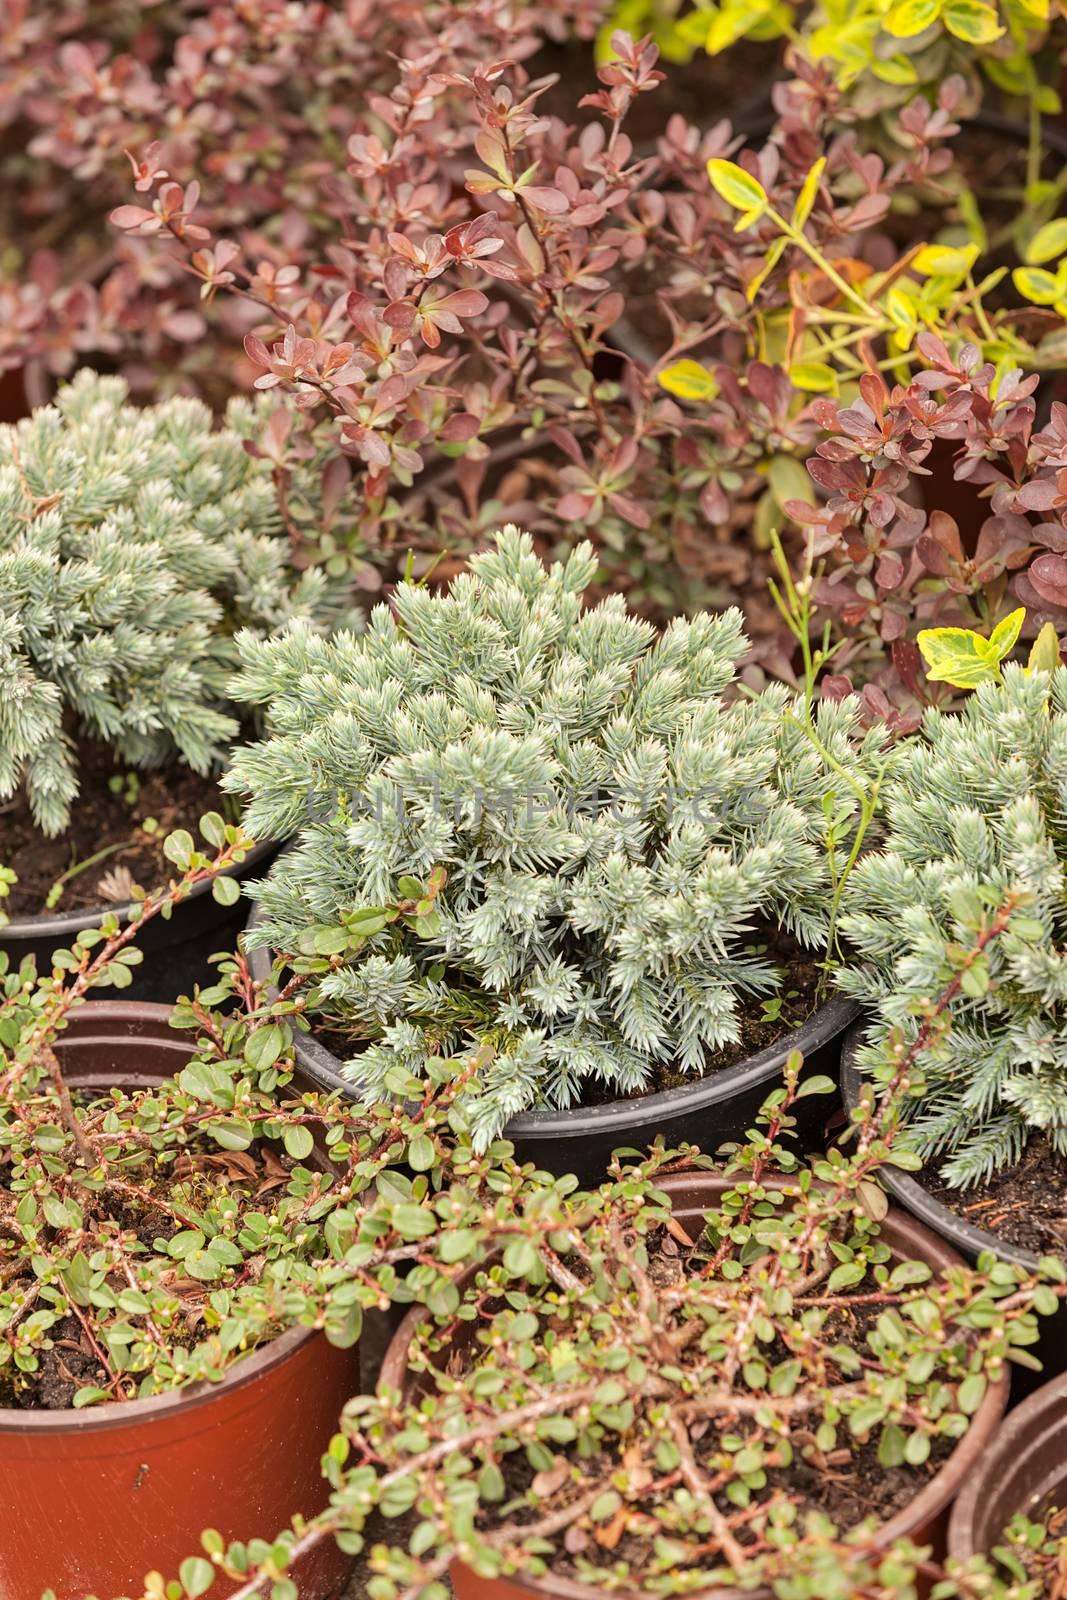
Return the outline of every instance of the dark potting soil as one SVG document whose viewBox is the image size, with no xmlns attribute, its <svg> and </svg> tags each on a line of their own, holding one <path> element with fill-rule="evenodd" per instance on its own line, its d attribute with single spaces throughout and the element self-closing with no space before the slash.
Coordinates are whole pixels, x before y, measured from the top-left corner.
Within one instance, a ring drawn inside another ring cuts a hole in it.
<svg viewBox="0 0 1067 1600">
<path fill-rule="evenodd" d="M 1038 1255 L 1067 1252 L 1067 1157 L 1055 1153 L 1043 1137 L 1032 1137 L 1019 1163 L 1000 1172 L 985 1183 L 963 1190 L 948 1187 L 931 1167 L 922 1174 L 921 1183 L 931 1196 L 968 1222 L 991 1233 L 1010 1244 Z"/>
<path fill-rule="evenodd" d="M 839 1429 L 839 1446 L 824 1456 L 811 1435 L 795 1428 L 791 1436 L 796 1452 L 789 1468 L 768 1468 L 766 1486 L 755 1497 L 767 1501 L 776 1491 L 795 1499 L 798 1521 L 816 1511 L 828 1517 L 843 1532 L 872 1517 L 884 1523 L 910 1504 L 950 1456 L 957 1442 L 946 1438 L 934 1439 L 928 1461 L 918 1468 L 906 1465 L 888 1469 L 879 1463 L 877 1437 L 861 1444 Z M 552 1571 L 581 1582 L 581 1564 L 607 1567 L 622 1561 L 638 1576 L 649 1550 L 648 1538 L 622 1531 L 580 1519 L 552 1557 Z M 663 1230 L 648 1240 L 649 1278 L 661 1288 L 701 1270 L 711 1247 L 703 1235 L 689 1248 L 674 1234 Z M 826 1341 L 867 1353 L 866 1334 L 878 1319 L 879 1306 L 843 1305 L 826 1324 Z M 710 1421 L 704 1430 L 689 1428 L 695 1458 L 711 1479 L 715 1478 L 714 1457 L 722 1457 L 724 1436 L 744 1433 L 735 1417 L 721 1429 Z M 501 1458 L 508 1498 L 528 1493 L 535 1473 L 523 1451 L 516 1451 Z M 594 1482 L 601 1473 L 606 1483 L 618 1465 L 617 1454 L 605 1451 L 598 1460 L 582 1459 L 584 1480 Z M 516 1511 L 515 1522 L 539 1520 L 553 1510 L 550 1497 Z M 786 1359 L 792 1353 L 778 1341 L 764 1351 L 770 1365 Z M 864 1283 L 852 1290 L 853 1295 L 863 1294 Z M 738 1532 L 739 1543 L 746 1544 L 746 1533 Z"/>
<path fill-rule="evenodd" d="M 143 1254 L 157 1253 L 180 1230 L 181 1222 L 159 1207 L 166 1205 L 197 1215 L 209 1191 L 216 1195 L 221 1186 L 234 1196 L 240 1211 L 265 1208 L 263 1197 L 285 1182 L 296 1161 L 266 1145 L 254 1145 L 244 1152 L 219 1151 L 214 1145 L 200 1149 L 191 1148 L 157 1175 L 149 1171 L 140 1182 L 144 1199 L 129 1199 L 103 1191 L 89 1202 L 86 1194 L 79 1197 L 85 1209 L 85 1226 L 113 1237 L 116 1227 L 127 1236 L 135 1236 Z M 58 1410 L 70 1408 L 77 1390 L 86 1386 L 108 1388 L 108 1376 L 78 1318 L 72 1314 L 51 1327 L 38 1354 L 38 1370 L 28 1374 L 9 1364 L 0 1365 L 0 1407 L 22 1410 Z M 202 1310 L 220 1284 L 183 1275 L 176 1261 L 170 1290 L 181 1300 L 185 1332 L 169 1334 L 174 1345 L 194 1346 L 200 1336 Z M 12 1241 L 0 1229 L 0 1284 L 9 1289 L 21 1287 L 27 1295 L 26 1314 L 32 1309 L 35 1279 L 28 1267 L 14 1254 Z M 72 1097 L 78 1107 L 110 1105 L 93 1095 L 75 1093 Z M 0 1168 L 0 1216 L 4 1209 L 5 1192 Z M 174 1197 L 175 1181 L 183 1185 L 182 1197 Z M 123 1287 L 119 1276 L 112 1287 Z M 91 1241 L 82 1247 L 91 1254 Z M 137 1182 L 137 1174 L 125 1174 Z"/>
<path fill-rule="evenodd" d="M 199 776 L 181 765 L 136 776 L 131 782 L 125 769 L 116 766 L 109 747 L 84 742 L 78 745 L 76 758 L 81 790 L 72 807 L 70 828 L 57 838 L 48 838 L 37 828 L 25 797 L 20 794 L 0 810 L 0 864 L 15 872 L 18 877 L 2 907 L 9 917 L 128 904 L 132 883 L 148 890 L 168 881 L 175 870 L 162 854 L 163 839 L 176 827 L 186 827 L 196 836 L 199 819 L 207 811 L 222 811 L 226 802 L 214 779 Z M 53 906 L 47 903 L 54 886 L 69 871 L 105 849 L 109 852 L 98 861 L 69 877 Z M 123 780 L 118 794 L 108 784 L 113 777 Z M 154 820 L 157 830 L 146 833 L 143 823 Z"/>
<path fill-rule="evenodd" d="M 810 954 L 773 946 L 770 953 L 784 971 L 781 1004 L 768 1016 L 760 999 L 752 998 L 742 1003 L 739 1038 L 734 1042 L 706 1052 L 703 1077 L 708 1077 L 742 1061 L 777 1042 L 812 1016 L 823 1002 L 820 984 L 823 972 Z M 697 1075 L 679 1070 L 665 1063 L 654 1063 L 641 1096 L 687 1086 L 698 1080 Z M 598 1084 L 591 1084 L 581 1100 L 584 1105 L 601 1105 L 617 1100 L 619 1096 Z"/>
</svg>

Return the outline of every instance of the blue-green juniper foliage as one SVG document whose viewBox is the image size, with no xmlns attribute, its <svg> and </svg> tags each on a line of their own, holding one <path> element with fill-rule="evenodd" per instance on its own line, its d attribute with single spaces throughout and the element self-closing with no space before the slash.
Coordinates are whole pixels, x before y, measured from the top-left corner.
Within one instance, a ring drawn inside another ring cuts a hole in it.
<svg viewBox="0 0 1067 1600">
<path fill-rule="evenodd" d="M 289 954 L 345 952 L 320 988 L 330 1010 L 368 1047 L 352 1049 L 351 1074 L 384 1092 L 391 1067 L 488 1043 L 497 1051 L 470 1112 L 484 1141 L 514 1113 L 537 1104 L 572 1105 L 591 1081 L 619 1096 L 642 1090 L 657 1063 L 700 1073 L 708 1050 L 738 1040 L 745 1002 L 780 989 L 781 973 L 758 939 L 782 929 L 815 952 L 826 940 L 831 881 L 827 835 L 845 831 L 854 798 L 789 714 L 793 696 L 783 686 L 727 699 L 745 643 L 738 611 L 674 622 L 660 638 L 616 596 L 586 609 L 583 596 L 597 568 L 588 544 L 546 571 L 527 536 L 508 528 L 441 597 L 409 583 L 373 612 L 366 634 L 323 639 L 300 627 L 271 642 L 242 637 L 239 693 L 268 710 L 273 737 L 238 752 L 226 783 L 247 798 L 246 825 L 257 835 L 297 839 L 258 892 L 266 919 L 254 937 Z M 367 908 L 392 906 L 440 867 L 448 876 L 428 918 L 400 918 L 359 939 Z M 840 764 L 856 767 L 848 709 L 825 703 L 818 712 L 818 735 Z"/>
<path fill-rule="evenodd" d="M 908 1140 L 923 1156 L 940 1158 L 945 1179 L 957 1186 L 971 1185 L 1019 1157 L 1031 1135 L 1041 1133 L 1060 1154 L 1067 1154 L 1067 671 L 1028 673 L 1009 664 L 1002 687 L 983 684 L 958 713 L 928 712 L 921 736 L 896 748 L 884 787 L 888 820 L 882 848 L 859 863 L 845 890 L 842 930 L 857 960 L 838 976 L 845 992 L 876 1004 L 880 1021 L 872 1031 L 879 1038 L 891 1023 L 913 1032 L 916 1003 L 942 990 L 958 949 L 971 943 L 973 928 L 1011 894 L 1021 906 L 951 1007 L 951 1029 L 937 1050 L 925 1053 L 925 1093 L 916 1102 Z M 868 1050 L 860 1064 L 878 1059 Z"/>
<path fill-rule="evenodd" d="M 111 743 L 118 761 L 147 768 L 177 756 L 198 772 L 208 771 L 239 729 L 224 688 L 234 665 L 232 634 L 238 625 L 269 633 L 296 617 L 324 626 L 341 612 L 337 588 L 319 571 L 294 571 L 267 463 L 250 458 L 237 427 L 214 428 L 209 410 L 196 400 L 178 398 L 145 410 L 132 407 L 122 380 L 84 371 L 58 393 L 55 403 L 14 427 L 0 427 L 0 801 L 24 784 L 37 822 L 48 834 L 62 831 L 78 788 L 73 741 L 78 734 Z M 247 405 L 233 415 L 246 432 L 253 415 Z"/>
</svg>

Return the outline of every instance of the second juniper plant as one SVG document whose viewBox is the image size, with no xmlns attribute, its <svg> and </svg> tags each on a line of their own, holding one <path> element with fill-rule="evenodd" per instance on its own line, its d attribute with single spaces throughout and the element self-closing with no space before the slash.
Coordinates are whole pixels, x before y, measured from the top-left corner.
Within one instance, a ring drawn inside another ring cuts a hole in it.
<svg viewBox="0 0 1067 1600">
<path fill-rule="evenodd" d="M 908 1138 L 922 1156 L 943 1158 L 942 1174 L 952 1184 L 967 1187 L 1018 1159 L 1031 1136 L 1044 1135 L 1053 1150 L 1067 1155 L 1067 1055 L 1063 1019 L 1067 987 L 1067 847 L 1062 824 L 1067 808 L 1067 671 L 1037 672 L 1008 664 L 1001 684 L 984 683 L 957 714 L 928 711 L 921 736 L 898 747 L 891 762 L 884 847 L 860 863 L 846 888 L 843 930 L 858 960 L 838 980 L 850 995 L 876 1003 L 880 1019 L 875 1036 L 889 1023 L 907 1028 L 917 999 L 937 991 L 959 945 L 1006 894 L 1014 895 L 1020 910 L 954 1000 L 951 1032 L 938 1050 L 928 1053 Z M 859 1058 L 866 1065 L 877 1064 L 874 1046 Z"/>
<path fill-rule="evenodd" d="M 46 407 L 15 427 L 0 428 L 0 801 L 24 784 L 36 821 L 50 835 L 63 831 L 78 787 L 73 735 L 108 742 L 119 761 L 147 768 L 177 757 L 198 772 L 207 772 L 239 730 L 224 690 L 233 662 L 231 638 L 236 625 L 268 633 L 295 617 L 323 627 L 342 611 L 340 590 L 319 570 L 295 571 L 267 465 L 250 457 L 242 435 L 261 421 L 245 406 L 219 431 L 205 405 L 185 398 L 141 410 L 127 403 L 125 382 L 84 370 Z"/>
<path fill-rule="evenodd" d="M 243 637 L 240 694 L 269 709 L 273 736 L 238 753 L 227 783 L 247 798 L 246 825 L 263 836 L 298 838 L 257 892 L 265 918 L 255 936 L 322 975 L 317 997 L 354 1040 L 350 1072 L 377 1092 L 387 1087 L 391 1067 L 478 1044 L 496 1052 L 473 1113 L 479 1138 L 489 1139 L 511 1115 L 539 1103 L 569 1107 L 593 1087 L 620 1097 L 646 1089 L 658 1063 L 698 1075 L 710 1050 L 738 1041 L 746 1002 L 782 989 L 772 944 L 781 932 L 816 953 L 825 946 L 834 881 L 846 857 L 858 801 L 847 780 L 861 761 L 850 741 L 850 712 L 838 704 L 819 707 L 813 742 L 783 685 L 753 698 L 729 694 L 745 644 L 737 611 L 675 622 L 659 637 L 615 596 L 588 610 L 582 597 L 597 568 L 588 544 L 546 570 L 527 536 L 510 527 L 440 597 L 408 583 L 374 611 L 366 634 L 325 640 L 299 628 L 272 642 Z"/>
</svg>

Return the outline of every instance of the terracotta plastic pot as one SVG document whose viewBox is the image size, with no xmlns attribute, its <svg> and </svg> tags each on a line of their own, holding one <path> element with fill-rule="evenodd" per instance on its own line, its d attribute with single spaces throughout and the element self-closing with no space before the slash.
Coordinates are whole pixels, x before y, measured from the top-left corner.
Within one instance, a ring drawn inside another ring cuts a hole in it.
<svg viewBox="0 0 1067 1600">
<path fill-rule="evenodd" d="M 1050 1509 L 1067 1507 L 1067 1374 L 1038 1389 L 1008 1415 L 996 1437 L 962 1489 L 951 1515 L 948 1538 L 948 1555 L 962 1561 L 978 1554 L 986 1554 L 1000 1541 L 1004 1530 L 1018 1512 L 1035 1519 Z"/>
<path fill-rule="evenodd" d="M 901 1536 L 932 1547 L 935 1557 L 944 1555 L 949 1510 L 957 1494 L 970 1479 L 1001 1425 L 1008 1398 L 1008 1375 L 990 1385 L 965 1437 L 909 1504 L 884 1524 L 877 1537 L 884 1546 Z M 603 1591 L 559 1576 L 484 1579 L 458 1560 L 449 1571 L 457 1600 L 595 1600 Z M 880 1228 L 895 1260 L 919 1259 L 939 1272 L 961 1263 L 958 1254 L 911 1217 L 891 1208 Z M 694 1237 L 701 1218 L 731 1184 L 709 1172 L 666 1175 L 658 1185 L 671 1196 L 674 1215 Z M 387 1352 L 382 1367 L 381 1380 L 410 1399 L 418 1395 L 419 1376 L 408 1372 L 407 1353 L 419 1325 L 426 1320 L 425 1307 L 415 1307 L 407 1314 Z M 695 1592 L 688 1600 L 773 1600 L 768 1589 L 741 1591 L 730 1586 Z M 456 1342 L 460 1350 L 470 1350 L 477 1330 L 470 1322 L 456 1324 Z M 615 1600 L 647 1600 L 647 1596 L 631 1591 L 614 1591 Z M 452 1352 L 444 1348 L 435 1359 L 443 1363 Z M 471 1269 L 459 1282 L 469 1282 L 476 1269 Z"/>
<path fill-rule="evenodd" d="M 879 1174 L 881 1183 L 905 1209 L 919 1218 L 926 1226 L 973 1262 L 980 1254 L 991 1251 L 1004 1260 L 1033 1271 L 1039 1266 L 1038 1256 L 968 1221 L 930 1194 L 919 1178 L 887 1165 Z M 1042 1374 L 1037 1375 L 1019 1366 L 1014 1371 L 1015 1394 L 1023 1394 L 1051 1375 L 1067 1370 L 1067 1303 L 1061 1302 L 1059 1309 L 1053 1316 L 1040 1318 L 1041 1338 L 1035 1349 L 1044 1366 Z M 859 1024 L 851 1028 L 844 1041 L 841 1060 L 841 1087 L 846 1106 L 851 1109 L 858 1103 L 863 1083 L 856 1061 L 856 1051 L 864 1041 L 865 1025 Z"/>
<path fill-rule="evenodd" d="M 857 1004 L 836 997 L 795 1030 L 745 1060 L 667 1091 L 599 1105 L 525 1112 L 508 1120 L 503 1135 L 515 1145 L 517 1157 L 555 1175 L 574 1173 L 584 1185 L 602 1182 L 614 1149 L 648 1147 L 661 1134 L 669 1147 L 689 1142 L 712 1154 L 723 1143 L 743 1140 L 768 1094 L 780 1083 L 782 1068 L 792 1050 L 801 1050 L 807 1073 L 837 1074 L 838 1039 L 860 1013 Z M 326 1091 L 340 1090 L 351 1098 L 359 1095 L 359 1085 L 342 1074 L 343 1061 L 313 1034 L 296 1035 L 296 1057 L 309 1078 Z M 832 1105 L 825 1096 L 803 1097 L 797 1105 L 798 1132 L 809 1148 L 813 1148 Z M 257 948 L 249 957 L 253 975 L 263 982 L 270 976 L 270 952 Z M 258 906 L 248 922 L 251 929 L 260 917 Z"/>
<path fill-rule="evenodd" d="M 198 983 L 212 983 L 215 974 L 207 958 L 221 949 L 232 949 L 248 915 L 245 905 L 223 906 L 213 899 L 210 882 L 196 887 L 166 921 L 159 915 L 146 925 L 136 944 L 144 959 L 133 971 L 133 982 L 123 993 L 139 1001 L 169 1003 Z M 68 947 L 82 930 L 98 926 L 101 918 L 109 912 L 126 921 L 136 908 L 109 906 L 13 918 L 0 929 L 0 946 L 15 966 L 27 955 L 35 955 L 39 971 L 49 971 L 54 950 Z M 265 870 L 278 846 L 269 841 L 253 847 L 242 863 L 227 874 L 241 881 Z"/>
<path fill-rule="evenodd" d="M 0 1595 L 5 1600 L 36 1600 L 50 1586 L 59 1600 L 141 1594 L 145 1573 L 156 1569 L 173 1578 L 183 1558 L 200 1552 L 200 1531 L 214 1527 L 228 1540 L 275 1536 L 297 1512 L 309 1517 L 321 1510 L 329 1496 L 319 1463 L 344 1404 L 359 1388 L 359 1351 L 335 1349 L 317 1332 L 296 1328 L 237 1363 L 223 1380 L 144 1400 L 72 1411 L 0 1410 L 0 1502 L 8 1508 L 0 1535 Z M 188 1038 L 168 1028 L 168 1007 L 93 1001 L 74 1012 L 56 1047 L 70 1085 L 104 1091 L 109 1085 L 148 1086 L 181 1069 L 190 1056 Z M 351 1562 L 329 1540 L 295 1571 L 302 1600 L 327 1600 L 339 1593 Z"/>
</svg>

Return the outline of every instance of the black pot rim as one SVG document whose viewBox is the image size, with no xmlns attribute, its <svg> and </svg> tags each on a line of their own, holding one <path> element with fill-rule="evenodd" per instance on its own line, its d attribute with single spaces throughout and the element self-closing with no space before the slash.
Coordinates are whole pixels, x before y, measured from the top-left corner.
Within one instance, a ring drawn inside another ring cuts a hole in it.
<svg viewBox="0 0 1067 1600">
<path fill-rule="evenodd" d="M 992 1252 L 1002 1259 L 1032 1271 L 1038 1270 L 1039 1256 L 969 1222 L 931 1195 L 917 1178 L 885 1164 L 880 1170 L 879 1179 L 887 1190 L 914 1215 L 972 1259 L 985 1252 Z M 864 1081 L 854 1058 L 869 1024 L 859 1020 L 850 1028 L 842 1045 L 841 1064 L 841 1089 L 846 1108 L 850 1111 L 858 1104 Z"/>
<path fill-rule="evenodd" d="M 113 905 L 83 908 L 57 914 L 48 913 L 11 917 L 0 929 L 0 947 L 8 940 L 72 939 L 82 930 L 97 927 L 105 915 L 116 915 L 123 924 L 127 923 L 139 909 L 138 901 L 121 906 Z M 273 841 L 267 840 L 253 845 L 246 854 L 243 861 L 228 868 L 219 876 L 231 877 L 263 864 L 276 847 Z M 185 898 L 191 901 L 210 892 L 212 878 L 194 887 Z"/>
<path fill-rule="evenodd" d="M 806 1057 L 850 1026 L 860 1014 L 860 1004 L 837 995 L 796 1028 L 744 1060 L 669 1090 L 595 1106 L 576 1106 L 563 1110 L 549 1109 L 524 1112 L 509 1119 L 505 1127 L 506 1137 L 561 1140 L 584 1138 L 592 1129 L 599 1133 L 621 1133 L 646 1127 L 650 1120 L 665 1119 L 719 1104 L 764 1083 L 772 1086 L 791 1052 L 798 1049 Z M 296 1032 L 294 1041 L 298 1058 L 307 1073 L 325 1088 L 342 1090 L 350 1099 L 358 1094 L 360 1086 L 340 1073 L 340 1060 L 311 1033 Z M 271 962 L 269 951 L 261 946 L 248 954 L 253 977 L 262 982 L 269 978 Z M 261 908 L 256 904 L 247 927 L 251 929 L 261 920 Z"/>
</svg>

